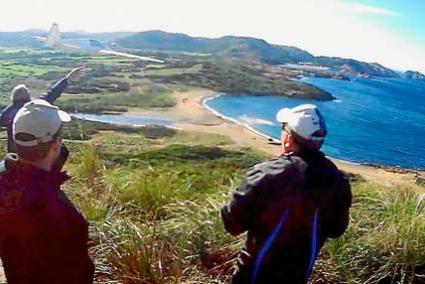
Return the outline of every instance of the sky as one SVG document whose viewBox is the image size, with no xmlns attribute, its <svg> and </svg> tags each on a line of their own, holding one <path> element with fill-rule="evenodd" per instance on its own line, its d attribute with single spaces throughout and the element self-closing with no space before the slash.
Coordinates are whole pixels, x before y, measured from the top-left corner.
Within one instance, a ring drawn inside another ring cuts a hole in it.
<svg viewBox="0 0 425 284">
<path fill-rule="evenodd" d="M 158 29 L 170 32 L 186 33 L 192 36 L 217 37 L 226 35 L 247 36 L 261 38 L 273 44 L 288 45 L 299 47 L 316 55 L 347 57 L 370 62 L 377 62 L 394 69 L 401 70 L 413 69 L 425 73 L 425 0 L 260 0 L 114 0 L 0 0 L 2 4 L 0 15 L 0 31 L 17 31 L 29 29 L 48 29 L 53 22 L 59 23 L 61 31 L 72 31 L 81 30 L 93 32 L 120 31 L 142 31 Z"/>
</svg>

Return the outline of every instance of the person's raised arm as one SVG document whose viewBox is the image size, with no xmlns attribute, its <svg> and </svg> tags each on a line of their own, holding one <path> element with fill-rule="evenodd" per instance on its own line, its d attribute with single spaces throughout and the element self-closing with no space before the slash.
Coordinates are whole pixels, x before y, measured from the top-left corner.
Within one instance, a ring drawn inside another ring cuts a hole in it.
<svg viewBox="0 0 425 284">
<path fill-rule="evenodd" d="M 61 79 L 52 86 L 47 92 L 43 94 L 40 98 L 45 100 L 52 104 L 53 104 L 56 99 L 62 94 L 69 84 L 70 82 L 74 81 L 78 78 L 83 75 L 85 71 L 85 67 L 81 66 L 73 69 L 63 78 Z"/>
<path fill-rule="evenodd" d="M 0 114 L 0 126 L 3 127 L 7 127 L 10 123 L 11 121 L 10 117 L 11 117 L 9 113 L 10 113 L 11 109 L 11 104 L 4 109 L 2 111 Z"/>
</svg>

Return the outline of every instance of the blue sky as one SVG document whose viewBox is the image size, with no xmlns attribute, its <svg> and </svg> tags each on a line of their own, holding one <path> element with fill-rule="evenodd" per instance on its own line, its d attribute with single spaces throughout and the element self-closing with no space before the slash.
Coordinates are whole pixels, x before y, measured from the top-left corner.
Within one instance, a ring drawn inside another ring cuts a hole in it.
<svg viewBox="0 0 425 284">
<path fill-rule="evenodd" d="M 352 1 L 352 3 L 361 3 L 361 4 L 384 8 L 399 15 L 390 16 L 380 15 L 369 15 L 369 19 L 379 25 L 379 24 L 389 28 L 397 35 L 407 37 L 415 41 L 423 47 L 425 48 L 425 0 L 371 0 L 365 1 Z"/>
<path fill-rule="evenodd" d="M 249 36 L 262 38 L 271 43 L 296 46 L 317 55 L 348 57 L 371 62 L 378 62 L 389 67 L 402 70 L 411 69 L 418 70 L 425 73 L 425 0 L 260 0 L 122 0 L 118 1 L 96 0 L 8 0 L 3 3 L 0 12 L 0 31 L 13 31 L 34 28 L 48 29 L 52 22 L 58 22 L 62 31 L 83 30 L 96 32 L 105 31 L 140 31 L 159 29 L 171 32 L 181 32 L 194 36 L 217 37 L 227 35 Z"/>
</svg>

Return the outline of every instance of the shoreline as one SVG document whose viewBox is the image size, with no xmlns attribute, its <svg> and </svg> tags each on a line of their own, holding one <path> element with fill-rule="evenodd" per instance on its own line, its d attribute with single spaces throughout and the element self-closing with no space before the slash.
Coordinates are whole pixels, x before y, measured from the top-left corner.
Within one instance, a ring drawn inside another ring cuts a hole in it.
<svg viewBox="0 0 425 284">
<path fill-rule="evenodd" d="M 209 111 L 215 114 L 216 116 L 228 121 L 230 121 L 241 126 L 246 128 L 255 134 L 262 137 L 267 139 L 268 141 L 273 142 L 280 143 L 280 141 L 257 130 L 256 130 L 252 127 L 246 123 L 243 123 L 233 118 L 227 116 L 214 109 L 207 105 L 207 102 L 211 100 L 219 97 L 223 95 L 221 93 L 214 96 L 208 96 L 203 98 L 202 101 L 202 106 Z"/>
<path fill-rule="evenodd" d="M 280 150 L 280 145 L 276 145 L 276 139 L 267 136 L 246 125 L 226 116 L 206 105 L 206 102 L 222 94 L 210 90 L 202 89 L 197 89 L 185 92 L 174 92 L 172 95 L 176 102 L 176 106 L 166 109 L 150 109 L 146 110 L 137 108 L 130 108 L 126 114 L 144 115 L 159 118 L 171 119 L 175 121 L 172 125 L 181 130 L 203 132 L 217 134 L 229 137 L 237 145 L 246 146 L 273 156 L 277 156 Z M 367 180 L 388 186 L 394 186 L 409 183 L 414 183 L 414 170 L 402 169 L 387 167 L 382 165 L 374 166 L 361 164 L 329 157 L 341 170 L 360 175 Z"/>
<path fill-rule="evenodd" d="M 212 96 L 205 96 L 202 102 L 202 106 L 209 111 L 222 118 L 242 126 L 246 128 L 255 134 L 265 138 L 270 142 L 281 143 L 278 139 L 274 138 L 259 131 L 247 124 L 239 121 L 231 117 L 229 117 L 207 105 L 207 102 L 223 95 L 222 93 Z M 390 166 L 377 163 L 362 163 L 351 161 L 345 160 L 338 158 L 327 156 L 329 158 L 335 161 L 348 164 L 359 166 L 363 166 L 373 168 L 378 168 L 392 171 L 407 172 L 405 173 L 414 172 L 421 172 L 425 171 L 425 169 L 417 168 L 419 169 L 411 168 L 406 168 L 398 166 Z"/>
</svg>

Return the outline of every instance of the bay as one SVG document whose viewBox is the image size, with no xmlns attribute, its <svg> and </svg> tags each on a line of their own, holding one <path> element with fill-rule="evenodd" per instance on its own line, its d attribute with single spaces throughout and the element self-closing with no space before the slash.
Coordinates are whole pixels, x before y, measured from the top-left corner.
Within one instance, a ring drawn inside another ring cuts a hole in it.
<svg viewBox="0 0 425 284">
<path fill-rule="evenodd" d="M 354 78 L 350 81 L 318 78 L 306 78 L 301 81 L 311 84 L 331 93 L 337 99 L 333 101 L 318 101 L 295 99 L 273 96 L 245 96 L 228 94 L 217 97 L 206 102 L 207 106 L 213 109 L 224 116 L 231 118 L 266 135 L 278 139 L 280 134 L 280 126 L 275 120 L 275 114 L 281 107 L 293 107 L 300 104 L 312 103 L 318 106 L 326 120 L 329 134 L 324 145 L 323 149 L 326 154 L 336 158 L 359 163 L 369 163 L 408 168 L 425 168 L 425 81 L 419 81 L 394 78 Z"/>
</svg>

